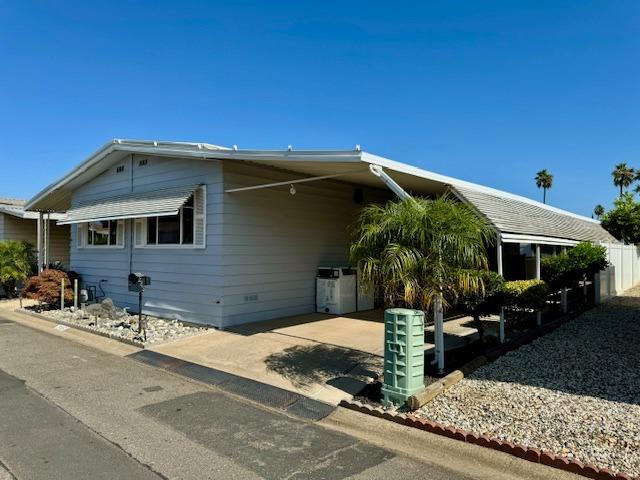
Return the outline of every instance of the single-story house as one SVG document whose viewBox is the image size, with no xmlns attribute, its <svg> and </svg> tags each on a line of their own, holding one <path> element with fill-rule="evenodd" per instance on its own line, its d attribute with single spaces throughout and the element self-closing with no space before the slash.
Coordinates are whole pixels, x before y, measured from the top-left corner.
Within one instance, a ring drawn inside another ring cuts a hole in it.
<svg viewBox="0 0 640 480">
<path fill-rule="evenodd" d="M 42 264 L 60 263 L 68 267 L 70 255 L 70 227 L 66 225 L 56 225 L 57 221 L 62 219 L 64 215 L 53 213 L 45 214 L 42 222 L 38 223 L 39 213 L 26 211 L 24 207 L 26 200 L 0 198 L 0 240 L 7 240 L 26 241 L 38 250 L 38 237 L 44 242 L 40 247 L 42 251 Z M 38 227 L 42 227 L 41 235 L 38 234 Z"/>
<path fill-rule="evenodd" d="M 80 273 L 87 284 L 99 285 L 116 303 L 137 309 L 137 294 L 127 291 L 127 274 L 138 271 L 151 277 L 151 284 L 144 292 L 144 312 L 224 328 L 243 323 L 314 312 L 316 275 L 319 266 L 343 266 L 347 264 L 348 228 L 364 203 L 387 201 L 403 191 L 432 197 L 450 191 L 493 225 L 498 240 L 491 263 L 507 277 L 539 277 L 539 259 L 544 252 L 586 240 L 618 243 L 597 221 L 519 196 L 426 171 L 365 152 L 358 148 L 349 151 L 247 150 L 200 143 L 112 140 L 64 176 L 33 197 L 26 206 L 28 211 L 65 213 L 60 225 L 72 225 L 70 267 Z"/>
</svg>

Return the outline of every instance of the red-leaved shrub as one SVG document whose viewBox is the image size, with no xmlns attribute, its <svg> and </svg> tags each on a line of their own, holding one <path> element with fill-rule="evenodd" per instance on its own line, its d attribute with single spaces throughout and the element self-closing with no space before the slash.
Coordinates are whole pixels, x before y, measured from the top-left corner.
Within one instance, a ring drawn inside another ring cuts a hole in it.
<svg viewBox="0 0 640 480">
<path fill-rule="evenodd" d="M 66 302 L 73 302 L 73 289 L 68 274 L 60 270 L 50 269 L 46 269 L 36 276 L 30 277 L 23 290 L 24 297 L 50 304 L 56 304 L 60 302 L 61 286 L 63 278 L 65 285 L 64 298 Z"/>
</svg>

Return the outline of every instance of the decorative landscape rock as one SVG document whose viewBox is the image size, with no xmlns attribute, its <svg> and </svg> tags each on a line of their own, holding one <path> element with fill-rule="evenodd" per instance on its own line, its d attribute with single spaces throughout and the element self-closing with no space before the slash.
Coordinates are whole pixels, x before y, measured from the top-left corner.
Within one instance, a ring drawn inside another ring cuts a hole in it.
<svg viewBox="0 0 640 480">
<path fill-rule="evenodd" d="M 143 314 L 146 324 L 146 342 L 138 333 L 138 315 L 130 315 L 126 310 L 116 307 L 111 300 L 107 298 L 101 303 L 88 305 L 83 309 L 66 308 L 62 310 L 49 310 L 40 313 L 56 321 L 62 321 L 77 325 L 124 339 L 138 341 L 148 346 L 204 333 L 208 329 L 186 325 L 176 320 L 167 320 Z"/>
<path fill-rule="evenodd" d="M 419 416 L 446 425 L 576 459 L 583 463 L 640 476 L 640 316 L 640 287 L 636 287 L 608 304 L 590 311 L 530 344 L 508 354 L 474 372 L 415 413 Z"/>
</svg>

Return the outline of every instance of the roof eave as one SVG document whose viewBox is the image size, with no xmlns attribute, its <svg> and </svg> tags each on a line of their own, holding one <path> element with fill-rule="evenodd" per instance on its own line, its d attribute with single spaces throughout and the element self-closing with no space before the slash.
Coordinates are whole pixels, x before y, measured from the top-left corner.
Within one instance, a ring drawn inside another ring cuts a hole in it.
<svg viewBox="0 0 640 480">
<path fill-rule="evenodd" d="M 102 146 L 68 173 L 39 192 L 26 203 L 25 210 L 36 211 L 45 211 L 49 210 L 40 205 L 46 198 L 55 192 L 60 190 L 98 164 L 106 157 L 116 151 L 131 153 L 188 158 L 246 160 L 276 160 L 284 162 L 291 161 L 344 162 L 361 162 L 361 152 L 357 150 L 244 150 L 232 149 L 204 143 L 166 142 L 113 139 Z"/>
</svg>

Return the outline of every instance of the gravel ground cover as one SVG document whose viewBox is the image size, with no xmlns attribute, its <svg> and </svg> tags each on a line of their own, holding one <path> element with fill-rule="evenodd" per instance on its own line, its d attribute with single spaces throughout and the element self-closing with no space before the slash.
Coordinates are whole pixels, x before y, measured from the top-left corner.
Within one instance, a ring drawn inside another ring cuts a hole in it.
<svg viewBox="0 0 640 480">
<path fill-rule="evenodd" d="M 545 450 L 570 458 L 640 477 L 640 287 L 636 287 L 599 308 L 591 310 L 547 335 L 483 367 L 416 412 L 420 416 L 440 423 Z"/>
<path fill-rule="evenodd" d="M 96 310 L 92 311 L 79 309 L 67 308 L 63 310 L 46 310 L 38 313 L 46 316 L 55 321 L 63 321 L 101 332 L 110 334 L 120 338 L 139 341 L 146 346 L 150 346 L 204 333 L 207 329 L 183 324 L 176 320 L 168 320 L 143 314 L 143 320 L 146 324 L 146 341 L 138 332 L 138 315 L 129 316 L 120 310 L 117 317 L 111 318 L 94 314 Z"/>
</svg>

